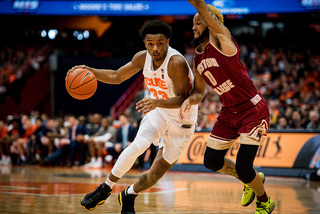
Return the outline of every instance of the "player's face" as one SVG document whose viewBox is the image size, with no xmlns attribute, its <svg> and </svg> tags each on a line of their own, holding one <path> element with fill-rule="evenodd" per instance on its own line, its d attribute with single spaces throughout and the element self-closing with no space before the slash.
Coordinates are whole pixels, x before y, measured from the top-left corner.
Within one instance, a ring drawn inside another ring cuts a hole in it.
<svg viewBox="0 0 320 214">
<path fill-rule="evenodd" d="M 193 22 L 193 28 L 194 38 L 197 39 L 201 37 L 207 28 L 207 27 L 204 22 L 203 18 L 197 13 L 194 17 Z"/>
<path fill-rule="evenodd" d="M 145 38 L 144 42 L 148 52 L 151 56 L 153 61 L 160 61 L 164 59 L 166 55 L 169 44 L 169 39 L 164 36 L 164 34 L 147 34 L 145 37 Z"/>
</svg>

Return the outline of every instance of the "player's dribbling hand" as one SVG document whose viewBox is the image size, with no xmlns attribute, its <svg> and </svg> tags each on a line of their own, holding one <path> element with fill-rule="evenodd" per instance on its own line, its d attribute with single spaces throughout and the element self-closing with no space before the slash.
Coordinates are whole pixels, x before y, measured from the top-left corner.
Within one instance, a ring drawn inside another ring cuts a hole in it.
<svg viewBox="0 0 320 214">
<path fill-rule="evenodd" d="M 138 112 L 144 114 L 150 113 L 149 112 L 157 107 L 157 100 L 155 99 L 150 98 L 146 97 L 144 98 L 143 99 L 136 103 L 136 109 L 139 109 Z"/>
<path fill-rule="evenodd" d="M 72 68 L 68 70 L 67 75 L 71 72 L 75 70 L 81 68 L 79 69 L 84 69 L 88 67 L 85 65 L 76 65 L 78 66 L 73 66 Z"/>
<path fill-rule="evenodd" d="M 191 105 L 189 99 L 186 99 L 181 106 L 179 110 L 179 118 L 182 122 L 184 119 L 185 114 L 189 112 L 191 107 Z"/>
</svg>

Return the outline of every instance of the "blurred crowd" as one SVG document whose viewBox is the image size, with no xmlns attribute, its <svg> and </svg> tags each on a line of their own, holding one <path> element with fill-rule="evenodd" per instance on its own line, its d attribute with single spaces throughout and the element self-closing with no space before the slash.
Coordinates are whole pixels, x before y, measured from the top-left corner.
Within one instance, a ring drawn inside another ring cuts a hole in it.
<svg viewBox="0 0 320 214">
<path fill-rule="evenodd" d="M 129 121 L 129 117 L 124 113 L 120 114 L 118 120 L 114 120 L 110 117 L 104 117 L 100 114 L 96 113 L 91 115 L 77 117 L 70 115 L 63 117 L 50 118 L 45 114 L 40 115 L 38 111 L 33 111 L 28 115 L 9 115 L 6 121 L 0 121 L 0 165 L 27 165 L 38 164 L 44 166 L 80 166 L 86 168 L 99 168 L 109 164 L 114 164 L 121 152 L 134 140 L 138 127 L 132 125 L 132 121 Z M 139 169 L 143 169 L 145 162 L 152 162 L 155 156 L 155 151 L 149 151 L 147 158 L 145 153 L 138 158 L 135 165 Z"/>
<path fill-rule="evenodd" d="M 39 70 L 41 66 L 45 61 L 47 56 L 51 50 L 49 44 L 40 47 L 32 46 L 17 45 L 15 46 L 7 45 L 0 47 L 0 103 L 3 103 L 7 95 L 14 97 L 19 104 L 19 94 L 28 77 L 32 75 Z"/>
</svg>

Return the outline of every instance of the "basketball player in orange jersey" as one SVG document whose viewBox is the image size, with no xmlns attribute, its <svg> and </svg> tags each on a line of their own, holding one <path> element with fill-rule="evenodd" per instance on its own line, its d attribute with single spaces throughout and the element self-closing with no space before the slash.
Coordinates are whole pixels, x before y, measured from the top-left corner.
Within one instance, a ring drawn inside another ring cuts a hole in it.
<svg viewBox="0 0 320 214">
<path fill-rule="evenodd" d="M 219 10 L 201 0 L 188 0 L 198 11 L 193 19 L 193 25 L 194 39 L 198 44 L 195 50 L 195 56 L 194 61 L 196 70 L 195 79 L 195 87 L 190 96 L 185 100 L 180 109 L 180 118 L 183 119 L 185 113 L 188 112 L 192 105 L 198 104 L 204 98 L 206 83 L 210 86 L 220 95 L 220 99 L 223 105 L 220 113 L 210 135 L 204 157 L 204 163 L 205 167 L 211 170 L 236 177 L 244 183 L 245 187 L 241 202 L 243 206 L 249 205 L 257 195 L 256 209 L 255 213 L 269 214 L 274 210 L 275 204 L 266 193 L 264 187 L 264 177 L 263 173 L 257 173 L 253 168 L 253 164 L 258 148 L 263 142 L 266 136 L 269 126 L 269 111 L 268 106 L 264 98 L 256 89 L 249 77 L 246 69 L 242 64 L 239 58 L 239 47 L 227 28 L 223 24 L 223 17 Z M 240 147 L 237 156 L 236 164 L 231 160 L 225 157 L 227 152 L 232 146 L 238 137 L 240 137 Z"/>
<path fill-rule="evenodd" d="M 152 165 L 149 170 L 141 175 L 137 182 L 123 190 L 118 196 L 122 214 L 135 214 L 134 201 L 138 193 L 154 185 L 174 164 L 178 159 L 191 139 L 194 132 L 197 115 L 197 106 L 192 106 L 182 122 L 179 118 L 179 109 L 184 100 L 187 98 L 193 87 L 193 74 L 185 58 L 177 51 L 169 46 L 169 41 L 172 34 L 171 27 L 166 23 L 160 20 L 153 21 L 147 21 L 140 30 L 140 34 L 145 44 L 146 49 L 135 54 L 131 61 L 117 70 L 96 69 L 85 66 L 75 66 L 70 71 L 80 67 L 88 69 L 93 72 L 98 80 L 110 84 L 119 84 L 131 77 L 142 69 L 145 81 L 149 89 L 152 94 L 152 98 L 145 98 L 135 104 L 138 111 L 146 114 L 141 122 L 136 137 L 129 147 L 122 152 L 107 179 L 106 182 L 102 183 L 96 190 L 84 196 L 81 201 L 81 205 L 88 210 L 93 210 L 96 206 L 104 203 L 107 198 L 111 193 L 113 187 L 120 178 L 131 168 L 135 161 L 152 143 L 156 145 L 159 144 L 159 149 L 156 157 Z"/>
</svg>

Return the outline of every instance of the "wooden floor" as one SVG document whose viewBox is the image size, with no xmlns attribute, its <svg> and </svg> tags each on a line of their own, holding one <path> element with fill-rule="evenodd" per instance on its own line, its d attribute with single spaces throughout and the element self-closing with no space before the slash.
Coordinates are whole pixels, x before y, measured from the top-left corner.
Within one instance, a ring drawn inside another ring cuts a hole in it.
<svg viewBox="0 0 320 214">
<path fill-rule="evenodd" d="M 0 214 L 7 214 L 23 213 L 27 214 L 74 213 L 78 214 L 85 213 L 120 213 L 120 207 L 117 201 L 117 195 L 127 186 L 136 181 L 141 172 L 131 171 L 113 188 L 113 193 L 103 205 L 99 206 L 92 212 L 86 210 L 80 206 L 80 199 L 87 193 L 93 191 L 96 186 L 103 182 L 110 169 L 86 170 L 79 168 L 43 168 L 35 166 L 17 167 L 8 167 L 0 166 Z M 169 171 L 155 186 L 137 197 L 135 206 L 137 214 L 169 214 L 173 213 L 186 214 L 193 214 L 214 213 L 223 214 L 254 213 L 255 203 L 244 208 L 240 204 L 242 192 L 242 185 L 234 178 L 216 173 L 201 173 L 173 172 Z M 301 179 L 266 176 L 266 191 L 276 203 L 276 210 L 272 213 L 320 214 L 320 182 L 312 182 Z"/>
</svg>

